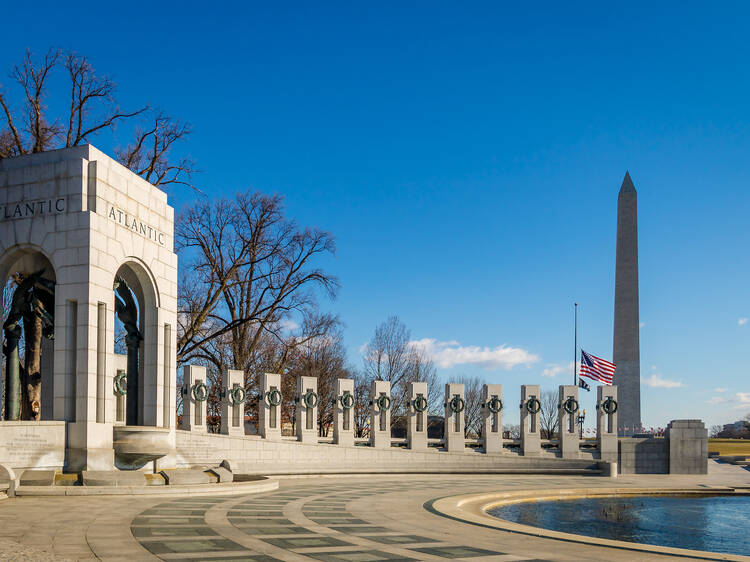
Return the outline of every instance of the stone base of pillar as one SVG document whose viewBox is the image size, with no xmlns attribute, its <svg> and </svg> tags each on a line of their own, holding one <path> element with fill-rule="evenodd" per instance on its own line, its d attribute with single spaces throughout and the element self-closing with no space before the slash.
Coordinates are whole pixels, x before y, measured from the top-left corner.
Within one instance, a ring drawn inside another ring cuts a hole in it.
<svg viewBox="0 0 750 562">
<path fill-rule="evenodd" d="M 110 448 L 66 448 L 66 455 L 65 472 L 79 472 L 85 470 L 115 470 L 114 455 L 114 451 Z"/>
</svg>

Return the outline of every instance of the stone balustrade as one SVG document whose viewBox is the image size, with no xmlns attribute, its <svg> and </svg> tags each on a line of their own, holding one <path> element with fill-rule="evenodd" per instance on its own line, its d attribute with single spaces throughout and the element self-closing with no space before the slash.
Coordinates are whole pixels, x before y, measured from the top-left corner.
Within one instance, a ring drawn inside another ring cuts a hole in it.
<svg viewBox="0 0 750 562">
<path fill-rule="evenodd" d="M 623 444 L 617 433 L 617 386 L 598 386 L 596 397 L 596 439 L 581 440 L 578 419 L 581 413 L 578 386 L 559 385 L 557 411 L 546 414 L 557 418 L 557 434 L 550 439 L 542 426 L 542 394 L 539 385 L 522 385 L 520 395 L 520 434 L 516 437 L 504 436 L 503 413 L 507 405 L 504 401 L 502 384 L 483 384 L 479 404 L 479 436 L 469 436 L 465 426 L 467 405 L 464 384 L 445 384 L 442 419 L 443 437 L 429 437 L 430 411 L 436 411 L 436 404 L 430 404 L 427 383 L 409 382 L 403 404 L 396 403 L 388 381 L 372 381 L 367 404 L 357 404 L 354 380 L 337 379 L 332 397 L 326 397 L 333 410 L 332 437 L 319 437 L 318 417 L 321 404 L 316 377 L 298 377 L 294 402 L 295 436 L 282 437 L 281 411 L 283 400 L 280 375 L 267 373 L 261 376 L 257 405 L 259 418 L 259 436 L 266 441 L 296 441 L 313 445 L 410 451 L 418 452 L 460 454 L 478 451 L 490 456 L 501 456 L 507 460 L 522 457 L 610 462 L 620 464 L 622 472 L 659 471 L 661 467 L 670 467 L 669 456 L 691 457 L 690 471 L 704 470 L 705 464 L 701 456 L 706 448 L 703 442 L 705 432 L 700 421 L 692 421 L 687 425 L 675 421 L 671 431 L 673 444 L 663 439 L 654 439 L 649 454 L 659 450 L 659 459 L 644 460 L 637 452 L 648 448 L 639 442 Z M 192 389 L 205 379 L 205 371 L 198 367 L 186 367 L 183 427 L 187 431 L 205 433 L 205 403 L 194 399 Z M 242 385 L 242 372 L 229 371 L 224 378 L 221 431 L 224 435 L 245 436 L 236 427 L 237 414 L 232 409 L 231 400 L 224 404 L 224 397 Z M 356 413 L 359 407 L 369 413 L 362 435 L 357 435 Z M 392 437 L 392 415 L 396 416 L 407 437 Z"/>
<path fill-rule="evenodd" d="M 541 388 L 537 385 L 522 385 L 520 399 L 520 434 L 515 437 L 504 435 L 503 416 L 506 404 L 503 400 L 503 389 L 501 384 L 483 384 L 479 405 L 479 434 L 474 438 L 468 435 L 466 424 L 466 400 L 464 384 L 445 384 L 442 421 L 443 437 L 428 437 L 430 410 L 435 411 L 435 404 L 430 404 L 427 382 L 409 382 L 404 404 L 396 404 L 388 381 L 373 381 L 365 407 L 369 412 L 364 434 L 357 436 L 355 385 L 353 379 L 336 379 L 333 398 L 327 397 L 333 410 L 332 437 L 319 437 L 318 414 L 321 404 L 316 377 L 298 377 L 294 402 L 295 437 L 282 437 L 281 411 L 284 399 L 280 374 L 265 373 L 260 376 L 259 394 L 251 399 L 245 388 L 243 371 L 228 371 L 223 374 L 220 402 L 222 435 L 245 436 L 244 424 L 239 423 L 248 404 L 258 405 L 258 436 L 270 441 L 295 439 L 304 443 L 328 443 L 347 447 L 368 446 L 378 449 L 400 448 L 404 446 L 410 450 L 440 449 L 452 453 L 464 453 L 468 448 L 495 455 L 547 456 L 552 455 L 570 459 L 593 458 L 616 462 L 618 451 L 617 420 L 617 386 L 598 386 L 596 407 L 598 432 L 595 444 L 589 440 L 582 449 L 578 428 L 578 386 L 560 385 L 557 411 L 559 434 L 553 439 L 543 434 L 541 424 Z M 206 432 L 206 401 L 201 399 L 201 386 L 206 380 L 205 367 L 184 366 L 182 430 Z M 391 416 L 395 409 L 407 437 L 392 437 Z"/>
</svg>

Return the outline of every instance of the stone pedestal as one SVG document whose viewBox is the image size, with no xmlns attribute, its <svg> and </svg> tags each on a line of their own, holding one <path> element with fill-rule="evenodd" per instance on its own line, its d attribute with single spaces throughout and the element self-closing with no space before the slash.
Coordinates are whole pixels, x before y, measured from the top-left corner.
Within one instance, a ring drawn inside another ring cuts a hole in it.
<svg viewBox="0 0 750 562">
<path fill-rule="evenodd" d="M 521 448 L 523 456 L 538 456 L 541 452 L 540 429 L 540 413 L 531 413 L 527 406 L 532 398 L 541 405 L 541 400 L 540 385 L 521 385 L 521 392 L 520 417 L 521 443 Z"/>
<path fill-rule="evenodd" d="M 386 381 L 373 381 L 371 385 L 370 396 L 371 427 L 370 430 L 370 443 L 372 447 L 385 449 L 390 448 L 391 444 L 390 415 L 391 406 L 390 387 L 390 382 Z"/>
<path fill-rule="evenodd" d="M 207 404 L 207 400 L 201 400 L 202 396 L 200 392 L 202 385 L 206 385 L 205 395 L 207 399 L 208 392 L 206 381 L 206 371 L 205 367 L 193 365 L 185 365 L 183 368 L 183 386 L 182 390 L 183 404 L 182 429 L 188 431 L 192 431 L 205 433 L 207 430 L 206 424 Z"/>
<path fill-rule="evenodd" d="M 580 450 L 580 441 L 576 421 L 580 409 L 578 399 L 578 387 L 574 385 L 560 385 L 558 399 L 558 420 L 560 451 L 562 458 L 578 458 Z M 565 407 L 566 403 L 574 411 L 568 412 Z"/>
<path fill-rule="evenodd" d="M 334 436 L 334 443 L 341 445 L 350 447 L 354 446 L 354 383 L 353 379 L 336 379 L 334 411 L 335 413 Z"/>
<path fill-rule="evenodd" d="M 609 386 L 601 385 L 597 387 L 597 402 L 596 406 L 597 424 L 597 442 L 601 460 L 609 462 L 617 462 L 618 458 L 618 414 L 616 410 L 620 408 L 617 401 L 618 391 L 618 386 Z M 608 407 L 611 411 L 613 407 L 617 409 L 610 413 L 605 412 L 603 405 L 609 398 Z"/>
<path fill-rule="evenodd" d="M 444 431 L 445 449 L 449 452 L 464 452 L 465 448 L 465 392 L 463 384 L 450 383 L 445 385 L 445 412 Z"/>
<path fill-rule="evenodd" d="M 259 432 L 261 437 L 274 441 L 281 441 L 281 374 L 262 373 L 260 383 L 259 418 Z M 274 404 L 274 402 L 279 402 L 279 404 Z"/>
<path fill-rule="evenodd" d="M 408 448 L 414 450 L 426 450 L 428 445 L 428 404 L 427 400 L 428 392 L 427 382 L 410 382 L 408 385 L 408 401 L 409 399 L 407 434 L 407 440 Z"/>
<path fill-rule="evenodd" d="M 669 444 L 669 474 L 707 474 L 708 449 L 708 435 L 704 423 L 700 420 L 673 420 L 668 424 L 665 436 Z"/>
<path fill-rule="evenodd" d="M 298 441 L 306 443 L 318 443 L 318 438 L 317 417 L 319 396 L 317 394 L 317 378 L 313 377 L 297 376 L 296 421 L 297 437 Z"/>
<path fill-rule="evenodd" d="M 502 420 L 502 384 L 484 384 L 482 390 L 480 411 L 482 418 L 482 431 L 481 440 L 485 453 L 503 453 L 503 442 L 502 435 L 503 431 Z"/>
<path fill-rule="evenodd" d="M 244 417 L 245 403 L 247 399 L 244 382 L 244 372 L 241 370 L 226 370 L 223 375 L 222 380 L 221 403 L 221 433 L 225 435 L 241 436 L 245 436 L 244 425 Z"/>
</svg>

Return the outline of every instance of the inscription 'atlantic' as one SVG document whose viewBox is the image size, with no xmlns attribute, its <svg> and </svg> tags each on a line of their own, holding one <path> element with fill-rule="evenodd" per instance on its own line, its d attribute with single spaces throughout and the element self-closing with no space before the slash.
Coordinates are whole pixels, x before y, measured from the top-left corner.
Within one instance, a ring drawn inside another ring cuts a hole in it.
<svg viewBox="0 0 750 562">
<path fill-rule="evenodd" d="M 164 246 L 165 242 L 165 234 L 124 211 L 113 206 L 111 206 L 108 213 L 109 218 L 124 226 L 130 230 Z"/>
<path fill-rule="evenodd" d="M 4 220 L 9 220 L 63 213 L 66 211 L 66 198 L 58 198 L 54 199 L 49 199 L 15 202 L 0 206 L 0 217 Z"/>
</svg>

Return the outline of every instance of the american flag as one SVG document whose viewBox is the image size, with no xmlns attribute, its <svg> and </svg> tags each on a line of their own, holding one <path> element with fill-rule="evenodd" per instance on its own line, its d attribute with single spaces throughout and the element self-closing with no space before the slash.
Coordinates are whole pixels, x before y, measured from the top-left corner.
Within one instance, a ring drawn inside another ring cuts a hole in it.
<svg viewBox="0 0 750 562">
<path fill-rule="evenodd" d="M 603 383 L 607 385 L 612 385 L 615 368 L 614 364 L 603 359 L 599 358 L 581 350 L 580 372 L 579 376 L 589 378 Z"/>
</svg>

